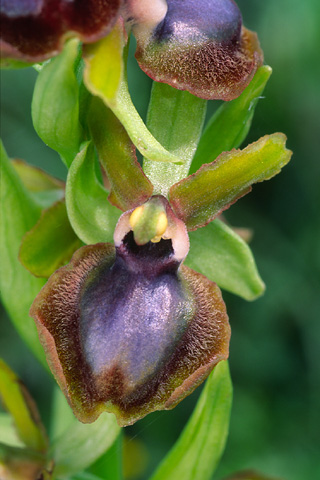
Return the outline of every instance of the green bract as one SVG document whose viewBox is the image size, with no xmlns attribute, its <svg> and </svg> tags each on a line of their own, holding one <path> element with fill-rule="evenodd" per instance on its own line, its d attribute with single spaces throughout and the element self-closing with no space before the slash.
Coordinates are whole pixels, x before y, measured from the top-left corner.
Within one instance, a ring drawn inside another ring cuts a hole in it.
<svg viewBox="0 0 320 480">
<path fill-rule="evenodd" d="M 55 270 L 69 261 L 73 253 L 81 246 L 81 242 L 71 227 L 67 214 L 65 202 L 66 201 L 62 200 L 55 203 L 50 207 L 42 212 L 41 217 L 37 223 L 24 237 L 22 241 L 19 254 L 19 258 L 24 267 L 37 277 L 49 277 Z"/>
<path fill-rule="evenodd" d="M 260 277 L 251 251 L 246 242 L 229 227 L 218 218 L 205 227 L 193 232 L 189 232 L 190 244 L 190 250 L 186 262 L 187 265 L 203 274 L 211 280 L 217 283 L 220 287 L 240 296 L 248 300 L 253 300 L 262 294 L 265 288 L 264 284 Z"/>
<path fill-rule="evenodd" d="M 71 224 L 78 237 L 85 243 L 96 243 L 100 241 L 111 241 L 114 229 L 121 212 L 107 201 L 108 196 L 108 192 L 97 179 L 96 170 L 94 149 L 92 144 L 86 143 L 73 162 L 69 170 L 66 186 L 66 203 L 68 215 Z"/>
<path fill-rule="evenodd" d="M 78 55 L 79 41 L 73 40 L 68 42 L 62 53 L 48 63 L 44 65 L 37 79 L 34 92 L 32 106 L 32 116 L 34 126 L 38 134 L 45 143 L 58 152 L 68 167 L 77 153 L 78 153 L 83 134 L 79 119 L 79 89 L 74 70 L 74 64 Z"/>
</svg>

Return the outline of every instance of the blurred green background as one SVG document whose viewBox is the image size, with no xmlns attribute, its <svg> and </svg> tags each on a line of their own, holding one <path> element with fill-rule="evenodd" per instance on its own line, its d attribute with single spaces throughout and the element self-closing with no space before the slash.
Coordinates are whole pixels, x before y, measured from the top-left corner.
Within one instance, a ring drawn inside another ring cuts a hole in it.
<svg viewBox="0 0 320 480">
<path fill-rule="evenodd" d="M 260 272 L 267 286 L 265 296 L 251 304 L 224 292 L 232 328 L 230 364 L 235 389 L 230 434 L 225 454 L 214 478 L 221 478 L 235 470 L 254 468 L 271 475 L 289 480 L 315 480 L 320 477 L 320 287 L 320 157 L 320 66 L 319 62 L 320 28 L 320 5 L 318 0 L 270 0 L 266 1 L 238 0 L 247 27 L 258 32 L 265 55 L 265 62 L 273 67 L 273 74 L 257 109 L 247 144 L 265 134 L 282 130 L 288 137 L 288 146 L 294 153 L 291 163 L 272 181 L 255 186 L 252 193 L 233 206 L 226 216 L 231 225 L 251 227 L 255 232 L 251 244 Z M 36 72 L 32 69 L 16 71 L 6 71 L 1 74 L 2 137 L 9 156 L 22 158 L 64 179 L 67 172 L 57 156 L 37 138 L 31 123 L 30 105 Z M 126 430 L 128 458 L 134 458 L 135 465 L 126 469 L 131 478 L 145 479 L 174 442 L 190 414 L 199 394 L 199 389 L 172 411 L 152 414 Z M 39 404 L 45 423 L 49 422 L 53 381 L 32 356 L 14 331 L 6 315 L 2 311 L 0 341 L 1 355 L 22 378 Z M 135 103 L 141 115 L 145 118 L 151 82 L 139 69 L 131 57 L 129 68 L 130 88 Z M 210 113 L 215 108 L 214 104 L 209 107 Z"/>
</svg>

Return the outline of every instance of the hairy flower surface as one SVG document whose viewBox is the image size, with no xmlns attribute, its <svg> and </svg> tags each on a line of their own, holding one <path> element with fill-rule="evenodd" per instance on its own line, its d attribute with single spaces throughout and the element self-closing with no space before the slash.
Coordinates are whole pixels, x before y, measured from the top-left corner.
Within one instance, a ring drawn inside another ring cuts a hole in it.
<svg viewBox="0 0 320 480">
<path fill-rule="evenodd" d="M 230 329 L 224 303 L 217 285 L 189 268 L 181 265 L 188 252 L 189 244 L 186 227 L 174 214 L 165 198 L 157 195 L 140 207 L 121 216 L 114 234 L 115 245 L 102 243 L 83 247 L 76 252 L 70 263 L 53 274 L 34 302 L 30 313 L 36 321 L 50 366 L 76 415 L 82 422 L 93 422 L 103 410 L 115 413 L 120 425 L 129 425 L 154 410 L 171 409 L 200 384 L 218 362 L 227 358 L 230 335 Z M 144 237 L 145 230 L 150 233 Z"/>
<path fill-rule="evenodd" d="M 133 0 L 129 1 L 132 13 L 133 31 L 137 39 L 137 49 L 136 56 L 141 68 L 156 81 L 167 83 L 179 89 L 187 90 L 195 95 L 205 99 L 217 99 L 230 100 L 239 96 L 251 80 L 258 66 L 262 64 L 263 57 L 256 34 L 243 27 L 241 13 L 233 0 L 173 0 L 150 2 L 143 2 L 145 6 L 142 12 L 137 7 L 141 2 Z M 154 12 L 158 8 L 159 16 Z M 162 6 L 167 3 L 167 10 Z M 159 22 L 160 12 L 163 16 Z"/>
</svg>

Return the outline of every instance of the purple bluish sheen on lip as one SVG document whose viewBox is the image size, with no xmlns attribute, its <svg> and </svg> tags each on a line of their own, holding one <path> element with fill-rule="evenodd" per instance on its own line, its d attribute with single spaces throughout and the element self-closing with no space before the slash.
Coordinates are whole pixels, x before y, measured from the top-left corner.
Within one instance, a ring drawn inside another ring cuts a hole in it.
<svg viewBox="0 0 320 480">
<path fill-rule="evenodd" d="M 43 6 L 44 0 L 21 0 L 17 1 L 11 0 L 1 0 L 0 10 L 1 14 L 3 14 L 10 18 L 21 17 L 25 17 L 31 15 L 37 15 L 41 10 Z"/>
<path fill-rule="evenodd" d="M 141 261 L 144 272 L 136 273 L 127 268 L 125 258 L 117 255 L 112 268 L 106 268 L 99 272 L 99 276 L 86 286 L 81 299 L 81 312 L 80 329 L 84 353 L 94 374 L 100 376 L 107 374 L 109 369 L 118 368 L 127 380 L 127 395 L 139 386 L 143 386 L 148 379 L 158 373 L 173 353 L 181 339 L 194 312 L 193 302 L 188 297 L 188 293 L 183 287 L 176 274 L 179 263 L 173 261 L 168 263 L 165 271 L 159 274 L 153 264 L 153 256 L 162 246 L 158 244 L 150 244 L 147 248 L 139 247 L 135 250 L 146 250 L 147 254 L 141 253 Z M 163 241 L 168 243 L 168 254 L 163 249 L 163 255 L 172 256 L 170 241 Z M 128 241 L 134 243 L 132 235 Z"/>
<path fill-rule="evenodd" d="M 173 37 L 180 43 L 201 40 L 204 38 L 214 40 L 218 42 L 231 41 L 237 40 L 240 34 L 242 19 L 241 14 L 239 9 L 233 0 L 216 0 L 212 1 L 204 0 L 193 0 L 189 1 L 181 0 L 168 0 L 168 9 L 166 17 L 160 23 L 155 30 L 153 35 L 156 41 L 166 41 Z"/>
<path fill-rule="evenodd" d="M 121 426 L 133 423 L 152 411 L 172 408 L 195 389 L 208 375 L 218 362 L 227 358 L 230 333 L 228 319 L 219 288 L 207 278 L 180 264 L 188 251 L 188 238 L 184 224 L 175 217 L 167 201 L 162 197 L 157 197 L 155 201 L 164 203 L 168 216 L 168 227 L 160 241 L 137 245 L 134 240 L 133 231 L 127 228 L 128 211 L 119 220 L 115 234 L 116 248 L 109 244 L 86 245 L 77 251 L 68 265 L 56 271 L 36 298 L 30 312 L 36 322 L 41 340 L 46 352 L 49 364 L 77 417 L 84 422 L 92 422 L 104 411 L 114 412 Z M 186 248 L 180 244 L 187 241 Z"/>
</svg>

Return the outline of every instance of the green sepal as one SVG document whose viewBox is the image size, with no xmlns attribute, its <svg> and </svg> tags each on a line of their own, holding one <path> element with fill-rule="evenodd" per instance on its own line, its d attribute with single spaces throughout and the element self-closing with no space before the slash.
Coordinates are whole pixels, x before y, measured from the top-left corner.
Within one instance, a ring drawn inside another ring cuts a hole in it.
<svg viewBox="0 0 320 480">
<path fill-rule="evenodd" d="M 46 452 L 48 445 L 48 441 L 37 410 L 36 406 L 25 387 L 15 374 L 4 361 L 0 359 L 0 397 L 5 408 L 11 414 L 19 437 L 26 447 L 28 447 L 35 451 L 42 452 Z"/>
<path fill-rule="evenodd" d="M 100 162 L 104 168 L 111 186 L 111 192 L 109 197 L 109 201 L 120 209 L 126 211 L 143 203 L 152 195 L 153 190 L 153 186 L 144 173 L 136 158 L 135 149 L 126 131 L 120 122 L 114 114 L 98 97 L 92 99 L 88 119 L 91 133 L 96 146 Z"/>
<path fill-rule="evenodd" d="M 204 163 L 208 163 L 214 160 L 223 152 L 239 147 L 245 139 L 250 129 L 256 106 L 272 73 L 271 67 L 265 65 L 259 68 L 251 82 L 239 97 L 229 102 L 224 102 L 213 115 L 209 121 L 202 136 L 190 168 L 190 173 L 196 172 Z"/>
<path fill-rule="evenodd" d="M 163 83 L 152 82 L 153 84 L 149 106 L 147 120 L 147 126 L 156 139 L 169 151 L 184 162 L 182 165 L 166 164 L 145 159 L 143 166 L 144 171 L 155 187 L 155 193 L 167 196 L 170 187 L 188 175 L 191 162 L 200 138 L 206 113 L 206 101 L 193 95 L 186 91 L 179 90 Z"/>
<path fill-rule="evenodd" d="M 84 82 L 87 88 L 92 95 L 97 96 L 109 107 L 118 118 L 123 125 L 132 141 L 144 157 L 154 161 L 165 162 L 171 162 L 181 164 L 181 160 L 169 152 L 151 135 L 134 106 L 129 93 L 123 57 L 125 43 L 123 23 L 120 20 L 108 36 L 97 42 L 89 45 L 84 45 L 84 59 L 86 65 L 84 71 Z"/>
<path fill-rule="evenodd" d="M 62 478 L 69 476 L 87 468 L 112 446 L 120 432 L 120 429 L 113 414 L 103 413 L 93 424 L 84 424 L 75 420 L 52 444 L 49 457 L 54 459 L 55 469 L 54 471 L 57 478 Z"/>
<path fill-rule="evenodd" d="M 95 171 L 95 155 L 94 148 L 91 142 L 87 142 L 76 157 L 73 162 L 69 170 L 66 186 L 66 203 L 69 220 L 77 236 L 86 244 L 92 244 L 102 242 L 112 242 L 114 229 L 121 212 L 107 201 L 108 193 L 98 180 Z"/>
<path fill-rule="evenodd" d="M 74 65 L 78 55 L 79 42 L 75 38 L 66 43 L 64 50 L 59 55 L 43 66 L 38 76 L 35 86 L 32 103 L 32 118 L 34 127 L 39 136 L 48 146 L 57 151 L 65 163 L 69 167 L 73 159 L 78 152 L 82 138 L 82 128 L 79 121 L 79 88 L 74 69 Z"/>
<path fill-rule="evenodd" d="M 246 242 L 229 227 L 218 218 L 205 227 L 193 232 L 189 232 L 190 245 L 190 249 L 184 264 L 197 271 L 216 283 L 222 288 L 242 297 L 247 300 L 253 300 L 264 293 L 265 286 L 258 272 L 252 252 Z"/>
<path fill-rule="evenodd" d="M 156 471 L 150 480 L 175 480 L 179 478 L 186 480 L 210 480 L 218 464 L 225 447 L 228 433 L 229 421 L 232 399 L 232 385 L 227 361 L 221 361 L 215 368 L 208 379 L 190 419 L 176 443 Z"/>
<path fill-rule="evenodd" d="M 48 368 L 43 349 L 39 341 L 38 335 L 34 321 L 29 316 L 29 309 L 34 299 L 44 284 L 44 280 L 32 276 L 21 264 L 18 259 L 19 249 L 23 235 L 32 228 L 40 217 L 41 209 L 31 196 L 22 183 L 10 162 L 1 143 L 1 211 L 0 220 L 1 224 L 0 247 L 1 266 L 0 273 L 0 287 L 2 301 L 15 327 L 27 345 L 46 368 Z"/>
<path fill-rule="evenodd" d="M 178 218 L 182 219 L 189 230 L 194 230 L 210 222 L 237 200 L 251 190 L 251 184 L 269 179 L 278 173 L 290 160 L 292 152 L 285 148 L 286 136 L 280 133 L 266 135 L 242 150 L 235 150 L 223 153 L 212 163 L 204 165 L 195 173 L 171 187 L 170 192 L 170 203 Z"/>
<path fill-rule="evenodd" d="M 82 244 L 72 228 L 69 221 L 65 204 L 65 200 L 60 200 L 47 209 L 43 211 L 40 218 L 36 224 L 23 238 L 20 249 L 19 258 L 24 267 L 37 277 L 43 277 L 48 278 L 55 270 L 64 265 L 71 259 L 72 255 Z"/>
</svg>

